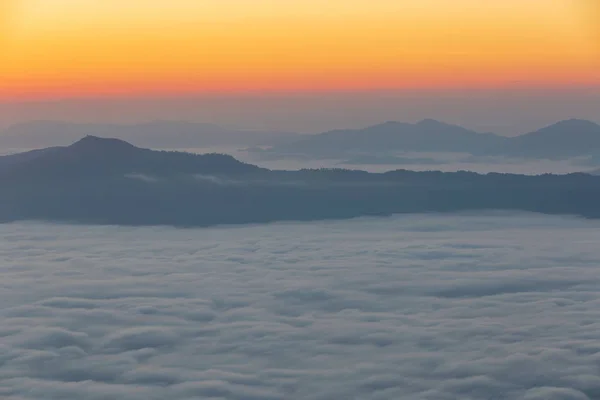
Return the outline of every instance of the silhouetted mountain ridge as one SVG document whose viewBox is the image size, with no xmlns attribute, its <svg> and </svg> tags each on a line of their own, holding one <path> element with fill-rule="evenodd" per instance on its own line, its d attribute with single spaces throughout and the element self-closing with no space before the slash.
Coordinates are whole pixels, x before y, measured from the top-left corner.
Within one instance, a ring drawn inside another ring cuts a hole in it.
<svg viewBox="0 0 600 400">
<path fill-rule="evenodd" d="M 218 154 L 200 155 L 142 149 L 125 142 L 89 136 L 69 146 L 9 156 L 10 163 L 0 156 L 0 222 L 27 220 L 40 220 L 103 224 L 199 226 L 266 222 L 288 220 L 315 220 L 364 216 L 382 216 L 398 213 L 446 212 L 493 209 L 530 211 L 554 214 L 571 214 L 600 219 L 600 177 L 584 174 L 530 176 L 505 174 L 492 174 L 395 171 L 380 174 L 338 169 L 287 171 L 273 171 L 240 162 L 232 157 Z"/>
<path fill-rule="evenodd" d="M 328 158 L 347 159 L 365 155 L 395 155 L 406 152 L 443 152 L 466 153 L 477 156 L 501 156 L 515 158 L 548 158 L 552 159 L 585 156 L 600 156 L 600 126 L 594 122 L 576 119 L 566 120 L 520 136 L 506 137 L 490 133 L 482 133 L 432 119 L 425 119 L 414 124 L 390 121 L 360 129 L 340 129 L 314 135 L 301 135 L 286 133 L 227 129 L 215 125 L 172 121 L 159 121 L 128 125 L 104 124 L 81 124 L 47 121 L 40 121 L 15 125 L 0 134 L 0 146 L 7 148 L 34 148 L 74 141 L 85 135 L 105 138 L 114 137 L 143 147 L 160 148 L 192 148 L 231 145 L 250 147 L 270 158 L 285 158 L 291 156 L 300 156 L 306 158 Z M 259 150 L 263 147 L 272 147 L 268 151 Z"/>
<path fill-rule="evenodd" d="M 384 151 L 449 152 L 480 153 L 486 149 L 503 143 L 508 139 L 499 135 L 478 133 L 459 126 L 447 124 L 431 119 L 427 119 L 414 124 L 391 121 L 361 129 L 334 130 L 320 134 L 303 137 L 294 142 L 274 147 L 273 152 L 284 154 L 306 154 L 318 156 L 346 156 L 350 153 L 368 153 Z"/>
<path fill-rule="evenodd" d="M 534 132 L 512 138 L 499 147 L 490 150 L 490 153 L 506 156 L 515 157 L 538 158 L 560 158 L 593 155 L 600 155 L 600 125 L 590 121 L 577 119 L 570 119 L 553 124 Z"/>
<path fill-rule="evenodd" d="M 426 119 L 414 124 L 391 121 L 361 129 L 336 130 L 317 135 L 303 137 L 294 142 L 276 146 L 267 154 L 284 156 L 297 155 L 316 157 L 351 158 L 356 155 L 392 155 L 399 152 L 450 152 L 467 153 L 478 156 L 500 156 L 516 158 L 567 158 L 571 157 L 600 155 L 600 125 L 590 121 L 574 119 L 562 121 L 534 132 L 514 137 L 506 137 L 488 133 L 480 133 L 457 126 L 430 119 Z"/>
<path fill-rule="evenodd" d="M 106 175 L 145 174 L 161 176 L 179 174 L 199 174 L 203 173 L 214 174 L 250 173 L 260 170 L 258 167 L 240 162 L 230 155 L 220 154 L 206 154 L 200 155 L 182 152 L 149 150 L 137 147 L 123 140 L 111 138 L 103 138 L 89 135 L 66 147 L 58 147 L 30 152 L 10 156 L 0 157 L 0 167 L 5 166 L 4 170 L 0 169 L 0 173 L 7 174 L 18 178 L 47 177 L 54 176 L 64 178 L 102 176 Z M 10 162 L 3 162 L 3 158 L 8 158 Z"/>
</svg>

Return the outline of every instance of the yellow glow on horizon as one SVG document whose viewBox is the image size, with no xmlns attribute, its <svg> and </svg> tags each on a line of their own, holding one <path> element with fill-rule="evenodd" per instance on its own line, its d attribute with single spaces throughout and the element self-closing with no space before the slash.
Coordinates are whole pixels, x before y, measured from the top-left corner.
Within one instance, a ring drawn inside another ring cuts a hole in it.
<svg viewBox="0 0 600 400">
<path fill-rule="evenodd" d="M 596 0 L 328 0 L 169 0 L 0 0 L 0 24 L 6 28 L 0 30 L 0 97 L 109 96 L 157 93 L 194 93 L 215 92 L 356 90 L 446 87 L 491 87 L 511 85 L 549 86 L 600 85 L 600 56 L 597 37 L 588 33 L 596 28 L 593 21 L 599 10 Z M 582 14 L 593 15 L 591 19 L 581 18 Z"/>
</svg>

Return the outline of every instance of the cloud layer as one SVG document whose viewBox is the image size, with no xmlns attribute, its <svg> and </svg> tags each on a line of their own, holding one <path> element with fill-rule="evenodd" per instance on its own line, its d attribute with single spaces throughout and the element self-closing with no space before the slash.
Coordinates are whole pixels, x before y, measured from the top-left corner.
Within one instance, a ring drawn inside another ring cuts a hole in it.
<svg viewBox="0 0 600 400">
<path fill-rule="evenodd" d="M 193 230 L 18 224 L 0 226 L 0 397 L 13 400 L 54 399 L 228 399 L 232 400 L 307 399 L 425 399 L 429 400 L 474 399 L 579 400 L 600 398 L 600 250 L 600 223 L 575 219 L 532 215 L 492 215 L 414 216 L 305 224 L 286 224 Z"/>
</svg>

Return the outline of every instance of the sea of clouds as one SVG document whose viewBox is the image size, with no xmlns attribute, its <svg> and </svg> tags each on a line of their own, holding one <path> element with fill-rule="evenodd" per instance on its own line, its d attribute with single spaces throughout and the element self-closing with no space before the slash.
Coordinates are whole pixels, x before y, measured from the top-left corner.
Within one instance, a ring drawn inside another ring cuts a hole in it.
<svg viewBox="0 0 600 400">
<path fill-rule="evenodd" d="M 579 400 L 600 398 L 600 222 L 564 217 L 497 213 L 482 215 L 418 215 L 333 222 L 264 225 L 202 229 L 96 227 L 27 223 L 0 225 L 0 398 L 14 400 L 54 399 L 67 400 L 155 400 L 212 399 L 245 400 L 419 399 L 436 400 L 472 399 Z"/>
</svg>

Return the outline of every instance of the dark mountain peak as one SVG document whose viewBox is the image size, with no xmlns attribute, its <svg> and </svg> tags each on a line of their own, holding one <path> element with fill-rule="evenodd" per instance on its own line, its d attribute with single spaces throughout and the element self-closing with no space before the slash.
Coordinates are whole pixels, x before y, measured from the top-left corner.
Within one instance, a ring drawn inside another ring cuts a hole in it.
<svg viewBox="0 0 600 400">
<path fill-rule="evenodd" d="M 60 179 L 79 179 L 121 177 L 131 174 L 143 174 L 154 177 L 179 176 L 194 174 L 223 175 L 235 175 L 260 172 L 260 168 L 243 163 L 228 155 L 216 154 L 208 154 L 204 155 L 172 151 L 159 151 L 137 147 L 123 140 L 88 135 L 69 146 L 45 149 L 16 155 L 10 158 L 0 157 L 0 168 L 4 164 L 10 167 L 9 173 L 17 180 L 28 177 L 34 179 L 47 179 L 60 177 Z"/>
<path fill-rule="evenodd" d="M 119 139 L 109 138 L 104 138 L 92 135 L 88 135 L 69 146 L 68 149 L 75 151 L 81 151 L 90 152 L 96 151 L 100 152 L 123 151 L 130 151 L 138 148 L 127 142 Z"/>
<path fill-rule="evenodd" d="M 591 129 L 600 130 L 600 125 L 588 120 L 571 118 L 567 120 L 560 121 L 543 129 L 563 129 L 568 130 L 566 129 L 574 130 L 572 129 L 583 130 L 581 129 L 589 130 Z"/>
<path fill-rule="evenodd" d="M 70 146 L 70 147 L 83 146 L 121 146 L 134 147 L 133 145 L 123 140 L 114 138 L 105 138 L 92 135 L 87 135 L 81 139 Z"/>
</svg>

